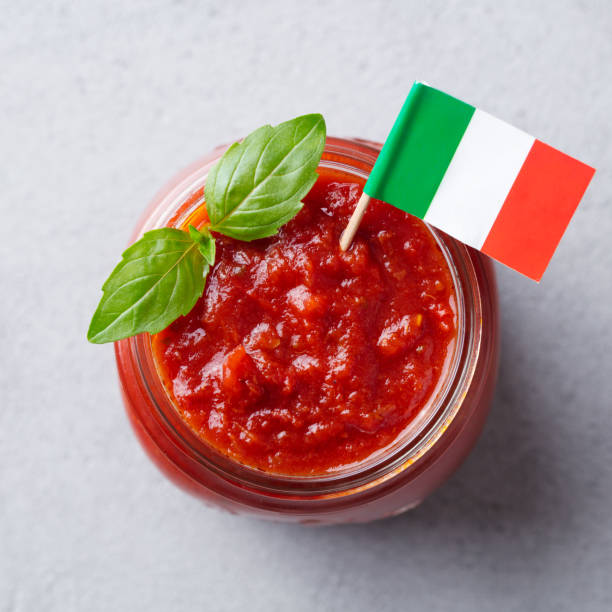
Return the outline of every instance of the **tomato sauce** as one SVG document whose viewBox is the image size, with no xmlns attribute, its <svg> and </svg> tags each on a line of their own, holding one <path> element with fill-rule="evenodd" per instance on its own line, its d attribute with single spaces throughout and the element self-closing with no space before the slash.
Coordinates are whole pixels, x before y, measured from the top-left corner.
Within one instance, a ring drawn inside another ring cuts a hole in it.
<svg viewBox="0 0 612 612">
<path fill-rule="evenodd" d="M 304 209 L 274 237 L 247 243 L 217 235 L 217 260 L 208 277 L 205 292 L 192 311 L 153 337 L 153 354 L 168 394 L 185 423 L 205 442 L 242 464 L 272 473 L 300 476 L 326 474 L 363 460 L 394 442 L 424 409 L 436 391 L 454 349 L 456 337 L 456 298 L 450 271 L 437 242 L 422 222 L 383 202 L 372 201 L 349 252 L 340 252 L 338 240 L 363 189 L 353 176 L 319 168 L 320 177 L 304 201 Z"/>
</svg>

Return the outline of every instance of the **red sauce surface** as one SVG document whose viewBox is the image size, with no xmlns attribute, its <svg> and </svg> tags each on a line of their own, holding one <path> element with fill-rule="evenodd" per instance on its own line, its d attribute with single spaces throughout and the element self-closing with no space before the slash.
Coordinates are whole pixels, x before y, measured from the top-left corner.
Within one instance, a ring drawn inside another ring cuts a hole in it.
<svg viewBox="0 0 612 612">
<path fill-rule="evenodd" d="M 420 412 L 434 392 L 454 346 L 456 334 L 455 296 L 451 275 L 441 250 L 422 222 L 386 204 L 373 200 L 349 252 L 341 253 L 338 240 L 363 188 L 352 177 L 320 170 L 320 178 L 306 198 L 304 208 L 277 236 L 249 243 L 217 236 L 217 260 L 209 275 L 205 292 L 192 311 L 152 338 L 154 354 L 162 380 L 183 419 L 201 439 L 237 461 L 268 472 L 297 475 L 323 474 L 362 460 L 393 442 Z"/>
</svg>

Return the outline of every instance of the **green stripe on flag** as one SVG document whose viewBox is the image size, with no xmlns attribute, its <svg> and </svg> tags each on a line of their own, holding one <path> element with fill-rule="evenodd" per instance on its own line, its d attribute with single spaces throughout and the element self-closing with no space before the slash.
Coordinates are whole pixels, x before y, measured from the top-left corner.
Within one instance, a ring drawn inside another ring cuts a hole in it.
<svg viewBox="0 0 612 612">
<path fill-rule="evenodd" d="M 422 219 L 425 215 L 449 165 L 475 110 L 472 106 L 442 92 L 415 82 L 381 151 L 364 189 L 369 196 L 389 203 Z"/>
</svg>

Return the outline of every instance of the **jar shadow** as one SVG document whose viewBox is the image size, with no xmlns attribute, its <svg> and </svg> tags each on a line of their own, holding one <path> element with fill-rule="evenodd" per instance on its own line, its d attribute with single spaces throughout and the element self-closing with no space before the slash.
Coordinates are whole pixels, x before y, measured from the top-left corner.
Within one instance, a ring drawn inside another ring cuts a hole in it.
<svg viewBox="0 0 612 612">
<path fill-rule="evenodd" d="M 512 332 L 516 326 L 506 325 L 502 335 L 502 346 L 499 377 L 491 412 L 482 435 L 473 451 L 455 475 L 438 491 L 411 513 L 397 518 L 396 522 L 408 525 L 412 522 L 451 521 L 455 527 L 461 526 L 476 533 L 506 530 L 519 531 L 539 539 L 545 539 L 547 532 L 562 532 L 571 518 L 571 511 L 575 504 L 570 477 L 562 468 L 567 450 L 563 446 L 563 432 L 555 433 L 555 425 L 561 424 L 550 417 L 563 400 L 552 390 L 543 391 L 540 387 L 538 368 L 530 368 L 522 357 L 528 349 L 525 339 Z M 542 368 L 551 368 L 557 364 L 548 362 L 540 364 Z"/>
</svg>

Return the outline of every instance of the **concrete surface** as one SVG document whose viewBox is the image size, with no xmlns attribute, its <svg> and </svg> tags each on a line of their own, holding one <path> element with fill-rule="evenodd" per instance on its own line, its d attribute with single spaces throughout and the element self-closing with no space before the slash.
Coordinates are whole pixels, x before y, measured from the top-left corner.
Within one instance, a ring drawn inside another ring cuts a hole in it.
<svg viewBox="0 0 612 612">
<path fill-rule="evenodd" d="M 329 611 L 612 610 L 612 319 L 612 210 L 612 10 L 608 2 L 266 1 L 1 2 L 0 31 L 1 340 L 0 375 L 0 611 L 238 610 Z M 395 519 L 365 526 L 313 529 L 263 523 L 208 510 L 167 482 L 145 457 L 129 429 L 117 389 L 112 348 L 88 346 L 84 336 L 101 287 L 146 202 L 174 172 L 215 145 L 236 138 L 264 122 L 276 122 L 304 112 L 324 112 L 331 134 L 383 139 L 414 78 L 440 86 L 596 166 L 599 171 L 541 285 L 499 268 L 504 342 L 500 382 L 492 415 L 478 447 L 451 481 L 417 510 Z"/>
</svg>

